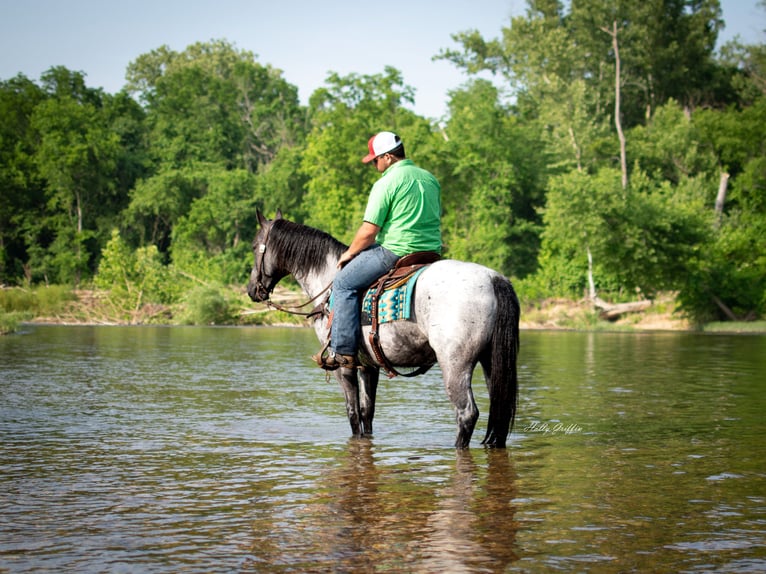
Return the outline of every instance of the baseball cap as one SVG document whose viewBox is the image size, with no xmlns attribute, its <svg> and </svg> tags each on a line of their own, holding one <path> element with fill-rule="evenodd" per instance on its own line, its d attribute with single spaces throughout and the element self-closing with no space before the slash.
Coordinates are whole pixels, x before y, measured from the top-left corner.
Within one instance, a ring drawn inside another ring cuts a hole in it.
<svg viewBox="0 0 766 574">
<path fill-rule="evenodd" d="M 387 131 L 383 131 L 370 138 L 368 144 L 369 153 L 361 159 L 363 163 L 368 163 L 377 157 L 391 151 L 400 146 L 402 142 L 400 137 L 392 132 Z"/>
</svg>

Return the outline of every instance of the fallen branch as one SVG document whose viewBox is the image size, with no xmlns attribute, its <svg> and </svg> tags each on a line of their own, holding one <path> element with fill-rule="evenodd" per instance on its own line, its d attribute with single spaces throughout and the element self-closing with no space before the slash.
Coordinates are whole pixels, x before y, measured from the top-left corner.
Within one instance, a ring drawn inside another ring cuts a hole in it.
<svg viewBox="0 0 766 574">
<path fill-rule="evenodd" d="M 720 298 L 715 295 L 711 295 L 712 300 L 727 317 L 732 321 L 738 321 L 739 319 L 734 313 Z"/>
<path fill-rule="evenodd" d="M 619 319 L 621 315 L 631 313 L 644 311 L 652 306 L 652 300 L 646 300 L 617 304 L 611 304 L 604 301 L 597 297 L 592 299 L 594 307 L 600 311 L 600 318 L 611 321 Z"/>
</svg>

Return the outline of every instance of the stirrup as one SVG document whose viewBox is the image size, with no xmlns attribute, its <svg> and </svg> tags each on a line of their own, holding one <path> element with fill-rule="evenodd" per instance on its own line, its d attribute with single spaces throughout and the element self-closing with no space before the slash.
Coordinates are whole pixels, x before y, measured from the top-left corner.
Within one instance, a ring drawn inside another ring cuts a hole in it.
<svg viewBox="0 0 766 574">
<path fill-rule="evenodd" d="M 318 353 L 311 356 L 311 359 L 321 368 L 328 371 L 335 370 L 338 368 L 338 365 L 333 366 L 328 364 L 327 361 L 329 358 L 329 356 L 325 356 L 324 353 L 325 349 L 323 349 Z"/>
<path fill-rule="evenodd" d="M 311 356 L 311 359 L 321 368 L 327 370 L 326 360 L 325 353 L 328 349 L 330 345 L 330 341 L 328 337 L 327 341 L 320 350 L 319 352 Z"/>
<path fill-rule="evenodd" d="M 341 367 L 352 369 L 357 367 L 355 356 L 336 354 L 325 356 L 324 353 L 327 348 L 323 348 L 320 352 L 312 356 L 312 358 L 320 368 L 329 371 L 334 371 Z"/>
</svg>

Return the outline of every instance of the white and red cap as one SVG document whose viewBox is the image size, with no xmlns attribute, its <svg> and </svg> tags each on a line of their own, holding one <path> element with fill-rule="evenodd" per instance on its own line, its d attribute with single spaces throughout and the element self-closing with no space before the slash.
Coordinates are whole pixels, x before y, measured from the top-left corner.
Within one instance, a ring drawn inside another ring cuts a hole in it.
<svg viewBox="0 0 766 574">
<path fill-rule="evenodd" d="M 390 131 L 383 131 L 370 138 L 368 142 L 368 146 L 369 152 L 366 156 L 362 158 L 362 162 L 368 163 L 377 157 L 393 150 L 400 146 L 402 142 L 399 136 Z"/>
</svg>

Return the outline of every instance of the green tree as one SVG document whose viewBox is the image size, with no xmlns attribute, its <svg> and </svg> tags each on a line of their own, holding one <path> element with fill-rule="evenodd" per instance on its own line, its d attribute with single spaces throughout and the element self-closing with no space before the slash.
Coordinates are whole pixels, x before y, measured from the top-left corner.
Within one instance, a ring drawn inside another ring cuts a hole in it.
<svg viewBox="0 0 766 574">
<path fill-rule="evenodd" d="M 304 148 L 298 145 L 289 147 L 282 147 L 273 160 L 256 174 L 256 193 L 255 200 L 265 213 L 274 214 L 279 209 L 293 220 L 300 221 L 305 221 L 312 209 L 312 205 L 304 201 L 304 196 L 308 179 L 301 167 L 304 152 Z M 251 229 L 252 235 L 255 231 Z"/>
<path fill-rule="evenodd" d="M 112 307 L 112 311 L 118 315 L 117 319 L 133 323 L 143 318 L 142 306 L 153 303 L 168 304 L 178 301 L 184 289 L 184 279 L 178 276 L 173 269 L 162 264 L 160 256 L 155 246 L 150 246 L 132 250 L 122 238 L 118 230 L 114 229 L 109 240 L 103 250 L 98 269 L 93 282 L 99 288 L 109 292 L 108 297 Z"/>
<path fill-rule="evenodd" d="M 27 261 L 30 235 L 29 231 L 35 228 L 43 213 L 42 207 L 45 203 L 43 182 L 38 173 L 34 158 L 36 147 L 36 140 L 30 126 L 31 120 L 35 107 L 47 97 L 44 91 L 26 76 L 20 75 L 9 80 L 0 82 L 0 284 L 13 283 L 25 276 L 25 265 Z"/>
<path fill-rule="evenodd" d="M 687 272 L 696 262 L 700 245 L 705 243 L 712 214 L 705 215 L 700 209 L 700 202 L 688 200 L 696 194 L 692 188 L 679 192 L 668 184 L 659 184 L 637 170 L 628 194 L 622 194 L 621 175 L 617 170 L 604 168 L 594 176 L 575 171 L 552 180 L 544 215 L 545 226 L 541 258 L 541 277 L 551 285 L 553 293 L 568 296 L 585 294 L 591 254 L 593 273 L 598 289 L 619 296 L 633 293 L 637 290 L 645 296 L 652 296 L 658 290 L 680 288 Z"/>
<path fill-rule="evenodd" d="M 672 97 L 690 109 L 712 102 L 717 86 L 710 83 L 718 71 L 712 55 L 721 24 L 719 0 L 701 0 L 690 5 L 682 0 L 632 0 L 628 2 L 609 0 L 587 0 L 569 4 L 567 12 L 563 3 L 552 0 L 529 0 L 527 14 L 513 19 L 510 27 L 503 28 L 501 39 L 486 40 L 475 30 L 453 36 L 462 46 L 462 51 L 448 50 L 439 55 L 471 73 L 487 70 L 505 77 L 525 119 L 538 121 L 541 136 L 552 143 L 563 173 L 573 166 L 589 169 L 614 161 L 614 139 L 608 147 L 604 145 L 606 130 L 612 123 L 615 98 L 615 55 L 612 36 L 616 32 L 621 61 L 620 90 L 622 95 L 621 118 L 626 129 L 644 123 L 656 108 Z"/>
<path fill-rule="evenodd" d="M 640 168 L 658 181 L 668 181 L 677 185 L 686 178 L 693 177 L 705 173 L 710 179 L 709 184 L 712 190 L 718 181 L 717 173 L 719 168 L 717 160 L 709 145 L 704 144 L 703 136 L 696 120 L 700 113 L 694 115 L 694 119 L 673 100 L 669 100 L 666 104 L 658 108 L 645 126 L 637 126 L 629 132 L 628 155 L 633 158 Z"/>
<path fill-rule="evenodd" d="M 245 170 L 225 170 L 213 168 L 196 174 L 204 184 L 205 193 L 193 201 L 187 213 L 179 219 L 173 230 L 172 253 L 173 262 L 176 267 L 202 280 L 230 283 L 241 283 L 247 275 L 252 235 L 256 227 L 257 180 L 255 176 Z"/>
<path fill-rule="evenodd" d="M 694 318 L 700 322 L 712 320 L 752 319 L 766 315 L 766 216 L 766 202 L 764 192 L 766 186 L 766 98 L 760 97 L 753 105 L 740 110 L 733 108 L 722 111 L 709 110 L 694 116 L 703 143 L 715 157 L 720 170 L 729 176 L 728 194 L 716 198 L 720 211 L 715 221 L 715 231 L 711 240 L 702 246 L 698 265 L 692 269 L 680 294 L 681 305 Z M 712 212 L 715 195 L 711 191 L 707 198 L 707 209 Z"/>
<path fill-rule="evenodd" d="M 305 132 L 305 114 L 298 102 L 297 88 L 284 80 L 278 70 L 257 63 L 252 53 L 238 50 L 226 41 L 193 44 L 178 54 L 165 46 L 137 58 L 128 68 L 128 88 L 139 95 L 147 108 L 152 140 L 152 155 L 163 170 L 176 169 L 200 163 L 217 163 L 228 169 L 243 168 L 254 172 L 274 159 L 280 148 L 301 143 Z"/>
<path fill-rule="evenodd" d="M 46 209 L 48 213 L 45 223 L 55 239 L 47 246 L 45 258 L 36 262 L 52 280 L 79 282 L 82 274 L 89 272 L 100 247 L 93 243 L 98 215 L 114 206 L 116 165 L 119 152 L 119 136 L 112 132 L 103 112 L 100 90 L 85 89 L 82 75 L 62 68 L 54 68 L 42 76 L 50 97 L 36 106 L 31 123 L 39 138 L 35 158 L 39 173 L 46 181 Z"/>
<path fill-rule="evenodd" d="M 500 104 L 497 89 L 486 80 L 477 80 L 451 94 L 450 119 L 445 130 L 446 142 L 440 147 L 440 157 L 435 172 L 442 183 L 444 212 L 443 225 L 444 239 L 449 257 L 479 262 L 509 275 L 524 276 L 535 270 L 538 245 L 539 219 L 537 212 L 542 203 L 542 189 L 540 173 L 544 172 L 542 147 L 528 136 L 515 115 Z"/>
<path fill-rule="evenodd" d="M 244 202 L 255 203 L 263 199 L 255 191 L 261 187 L 274 193 L 274 199 L 285 198 L 287 205 L 296 209 L 301 197 L 304 179 L 295 169 L 299 162 L 293 150 L 299 149 L 305 138 L 305 111 L 298 103 L 297 88 L 284 80 L 279 71 L 256 62 L 252 53 L 238 50 L 224 40 L 190 45 L 182 52 L 174 52 L 165 46 L 137 58 L 128 68 L 129 89 L 144 101 L 150 142 L 147 153 L 152 167 L 130 193 L 130 204 L 125 212 L 129 234 L 138 246 L 149 242 L 156 245 L 166 259 L 183 257 L 190 266 L 194 246 L 203 248 L 198 255 L 200 266 L 213 255 L 220 259 L 222 238 L 212 236 L 232 221 L 237 229 L 233 236 L 225 232 L 228 248 L 240 249 L 241 225 L 247 222 L 242 213 L 226 213 L 227 209 L 238 210 Z M 224 178 L 233 181 L 244 177 L 248 181 L 236 198 L 206 197 Z M 219 220 L 201 239 L 199 233 L 200 223 L 214 213 Z M 263 184 L 257 185 L 242 171 L 258 175 Z M 184 229 L 173 229 L 181 222 Z M 252 193 L 248 199 L 240 193 Z M 225 201 L 219 206 L 213 205 L 217 201 Z M 174 240 L 183 243 L 173 247 Z"/>
</svg>

